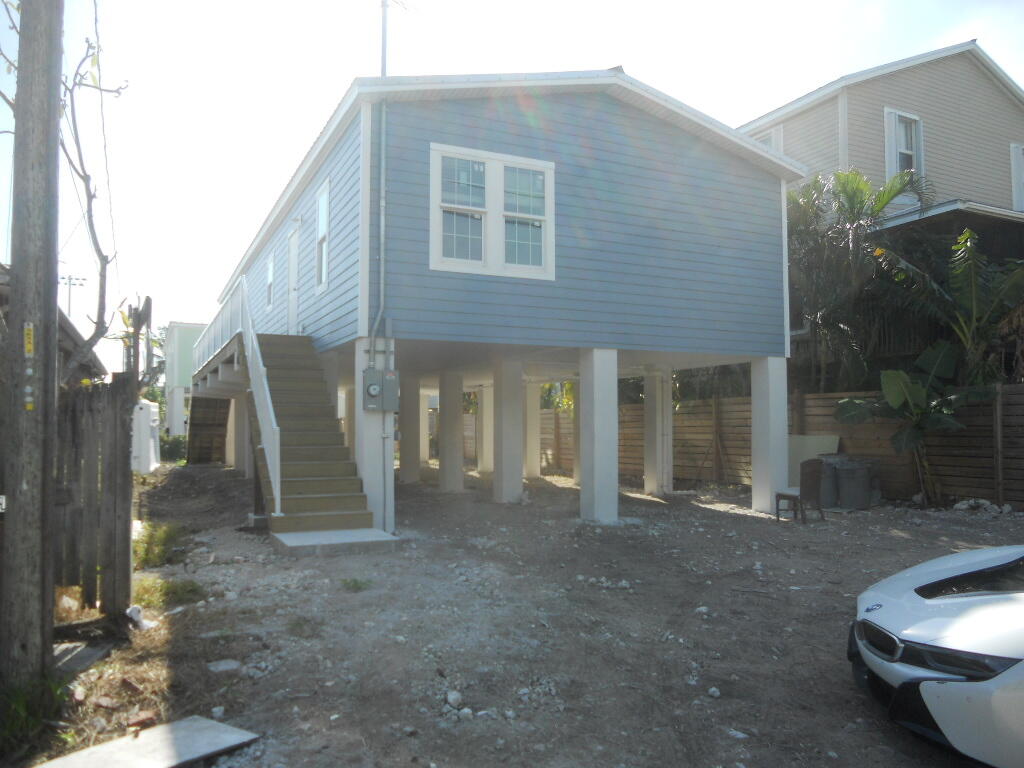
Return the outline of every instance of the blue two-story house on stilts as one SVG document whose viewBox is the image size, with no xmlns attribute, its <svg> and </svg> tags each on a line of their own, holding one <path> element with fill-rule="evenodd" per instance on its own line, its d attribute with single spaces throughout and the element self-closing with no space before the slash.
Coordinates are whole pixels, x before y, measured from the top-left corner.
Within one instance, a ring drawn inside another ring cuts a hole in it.
<svg viewBox="0 0 1024 768">
<path fill-rule="evenodd" d="M 477 389 L 483 426 L 482 469 L 493 471 L 493 499 L 513 503 L 521 497 L 524 476 L 540 474 L 539 387 L 545 381 L 577 379 L 580 513 L 586 519 L 613 523 L 617 517 L 617 378 L 645 376 L 645 486 L 653 493 L 672 488 L 671 370 L 748 361 L 752 364 L 753 505 L 766 511 L 787 476 L 786 358 L 789 340 L 784 185 L 805 173 L 797 163 L 623 74 L 621 70 L 521 75 L 356 79 L 227 281 L 219 311 L 195 347 L 194 398 L 231 398 L 228 461 L 258 473 L 272 533 L 279 542 L 365 540 L 385 537 L 394 530 L 394 416 L 401 435 L 399 481 L 416 482 L 420 472 L 423 393 L 440 393 L 440 490 L 462 489 L 462 392 Z"/>
</svg>

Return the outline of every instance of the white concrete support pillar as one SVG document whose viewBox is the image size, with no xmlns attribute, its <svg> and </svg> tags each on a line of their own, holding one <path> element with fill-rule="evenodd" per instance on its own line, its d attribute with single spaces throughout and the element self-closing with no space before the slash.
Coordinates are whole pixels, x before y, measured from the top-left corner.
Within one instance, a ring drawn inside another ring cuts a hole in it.
<svg viewBox="0 0 1024 768">
<path fill-rule="evenodd" d="M 580 509 L 582 519 L 603 523 L 615 523 L 618 519 L 618 418 L 617 349 L 581 349 L 580 354 L 579 414 L 580 418 Z"/>
<path fill-rule="evenodd" d="M 324 373 L 324 379 L 329 402 L 334 413 L 334 418 L 339 419 L 343 418 L 345 414 L 341 395 L 340 376 L 341 361 L 339 352 L 331 352 L 320 356 L 321 363 Z"/>
<path fill-rule="evenodd" d="M 167 402 L 166 411 L 166 425 L 169 436 L 181 436 L 186 434 L 185 389 L 182 387 L 172 387 L 166 395 Z"/>
<path fill-rule="evenodd" d="M 354 435 L 352 439 L 353 453 L 366 497 L 368 510 L 372 513 L 374 527 L 393 534 L 395 525 L 394 510 L 395 491 L 394 476 L 394 416 L 393 412 L 366 411 L 363 406 L 364 383 L 363 372 L 368 364 L 369 341 L 365 337 L 355 341 L 355 361 L 353 412 Z M 377 339 L 377 367 L 385 366 L 384 351 L 387 340 Z"/>
<path fill-rule="evenodd" d="M 253 459 L 251 445 L 247 400 L 243 394 L 231 400 L 228 423 L 228 438 L 226 448 L 226 462 L 248 478 L 253 476 Z"/>
<path fill-rule="evenodd" d="M 461 373 L 450 371 L 443 371 L 439 378 L 439 489 L 443 492 L 459 492 L 464 490 L 464 466 L 463 382 Z"/>
<path fill-rule="evenodd" d="M 420 401 L 419 420 L 420 418 L 419 431 L 420 459 L 422 463 L 428 463 L 430 458 L 430 445 L 429 412 L 430 394 L 420 394 Z"/>
<path fill-rule="evenodd" d="M 400 459 L 399 482 L 404 483 L 420 482 L 421 457 L 420 452 L 421 444 L 419 431 L 421 427 L 421 403 L 419 381 L 417 377 L 406 375 L 400 380 L 400 407 L 398 425 L 400 436 Z"/>
<path fill-rule="evenodd" d="M 752 508 L 761 512 L 772 512 L 774 508 L 774 497 L 776 492 L 787 487 L 788 475 L 788 408 L 786 359 L 781 357 L 765 357 L 755 359 L 751 365 Z"/>
<path fill-rule="evenodd" d="M 494 386 L 484 386 L 478 392 L 476 443 L 477 449 L 477 470 L 481 472 L 494 472 Z"/>
<path fill-rule="evenodd" d="M 356 399 L 354 387 L 347 387 L 344 392 L 344 419 L 345 445 L 352 449 L 355 444 L 355 437 L 356 421 L 355 417 Z"/>
<path fill-rule="evenodd" d="M 647 494 L 658 496 L 665 495 L 673 490 L 673 421 L 672 382 L 671 371 L 657 371 L 644 376 L 644 489 Z"/>
<path fill-rule="evenodd" d="M 573 422 L 573 478 L 574 484 L 579 485 L 581 478 L 580 433 L 580 411 L 579 407 L 580 391 L 580 382 L 576 379 L 575 384 L 572 412 Z"/>
<path fill-rule="evenodd" d="M 523 467 L 523 367 L 521 361 L 498 357 L 494 365 L 494 462 L 493 495 L 494 501 L 500 503 L 517 503 L 522 499 L 523 483 L 522 471 Z"/>
<path fill-rule="evenodd" d="M 541 417 L 540 406 L 541 384 L 531 382 L 524 385 L 525 398 L 524 403 L 524 453 L 523 474 L 525 478 L 537 478 L 541 476 L 541 447 L 540 443 L 541 431 Z"/>
</svg>

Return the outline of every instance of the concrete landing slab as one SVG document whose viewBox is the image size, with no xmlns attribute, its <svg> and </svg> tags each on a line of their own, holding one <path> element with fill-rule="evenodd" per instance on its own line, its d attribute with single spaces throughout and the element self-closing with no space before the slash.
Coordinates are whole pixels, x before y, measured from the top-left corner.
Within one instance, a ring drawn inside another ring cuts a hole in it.
<svg viewBox="0 0 1024 768">
<path fill-rule="evenodd" d="M 397 537 L 378 529 L 354 529 L 276 533 L 271 533 L 270 540 L 276 552 L 296 557 L 313 556 L 329 556 L 343 554 L 358 554 L 394 551 L 401 540 Z"/>
<path fill-rule="evenodd" d="M 198 716 L 193 716 L 176 722 L 143 730 L 136 735 L 123 737 L 61 757 L 43 764 L 49 768 L 94 768 L 99 765 L 108 768 L 173 768 L 249 744 L 259 738 L 256 734 Z"/>
</svg>

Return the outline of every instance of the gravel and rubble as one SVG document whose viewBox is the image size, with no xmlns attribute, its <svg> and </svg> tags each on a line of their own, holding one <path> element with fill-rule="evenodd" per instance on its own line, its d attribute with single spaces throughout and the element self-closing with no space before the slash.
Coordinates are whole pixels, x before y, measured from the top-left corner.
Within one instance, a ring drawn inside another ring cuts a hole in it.
<svg viewBox="0 0 1024 768">
<path fill-rule="evenodd" d="M 248 482 L 217 468 L 187 467 L 174 471 L 149 506 L 163 520 L 178 515 L 193 531 L 185 562 L 156 570 L 166 578 L 194 578 L 208 590 L 206 600 L 160 617 L 170 679 L 162 720 L 199 714 L 262 734 L 260 742 L 215 762 L 219 768 L 297 766 L 624 766 L 841 766 L 890 765 L 950 768 L 967 764 L 899 729 L 853 686 L 844 654 L 856 594 L 878 579 L 924 559 L 973 547 L 1022 542 L 1024 514 L 985 503 L 938 510 L 896 505 L 809 518 L 807 526 L 749 510 L 749 497 L 710 490 L 652 498 L 628 489 L 619 498 L 625 525 L 592 525 L 578 520 L 577 495 L 566 477 L 531 480 L 527 505 L 492 504 L 485 481 L 470 473 L 464 494 L 441 494 L 433 484 L 400 487 L 397 520 L 405 544 L 395 553 L 300 559 L 274 554 L 264 534 L 244 528 Z M 196 496 L 169 494 L 165 486 L 190 484 L 208 489 Z"/>
</svg>

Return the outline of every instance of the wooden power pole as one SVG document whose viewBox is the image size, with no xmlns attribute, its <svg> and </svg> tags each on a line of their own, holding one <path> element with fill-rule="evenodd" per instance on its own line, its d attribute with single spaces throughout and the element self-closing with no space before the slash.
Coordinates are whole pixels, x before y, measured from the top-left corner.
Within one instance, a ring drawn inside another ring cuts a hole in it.
<svg viewBox="0 0 1024 768">
<path fill-rule="evenodd" d="M 58 182 L 61 52 L 63 0 L 26 0 L 21 4 L 12 191 L 10 324 L 5 367 L 12 381 L 5 406 L 6 500 L 0 598 L 0 685 L 27 686 L 42 680 L 52 665 L 53 581 L 48 532 L 54 496 L 57 407 L 57 283 Z"/>
</svg>

